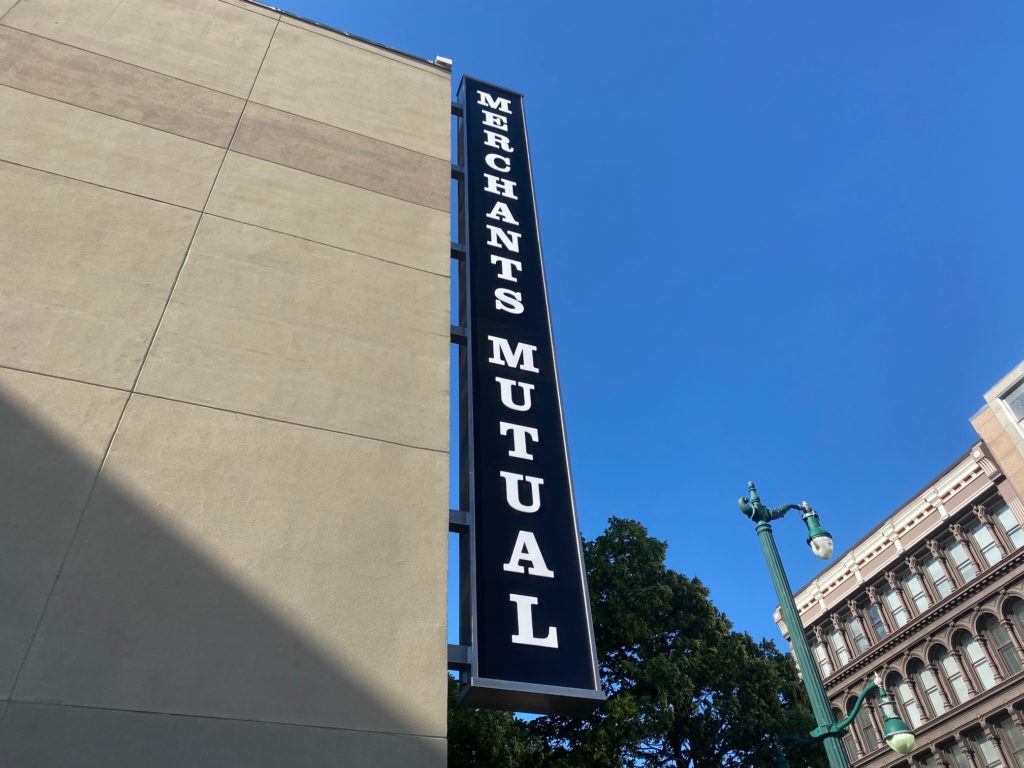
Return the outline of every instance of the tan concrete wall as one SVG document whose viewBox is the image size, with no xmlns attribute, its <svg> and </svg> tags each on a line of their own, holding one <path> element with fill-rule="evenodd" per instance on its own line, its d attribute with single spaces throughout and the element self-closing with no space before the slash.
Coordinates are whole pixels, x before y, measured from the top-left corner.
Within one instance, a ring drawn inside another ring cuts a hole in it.
<svg viewBox="0 0 1024 768">
<path fill-rule="evenodd" d="M 1024 380 L 1024 361 L 1011 371 L 985 394 L 986 406 L 971 419 L 974 428 L 987 445 L 989 451 L 1005 474 L 1007 479 L 1018 497 L 1024 497 L 1024 431 L 1014 422 L 1008 409 L 1001 400 L 1003 395 Z M 1024 518 L 1024 507 L 1018 506 L 1018 512 Z"/>
<path fill-rule="evenodd" d="M 234 0 L 0 0 L 0 470 L 0 766 L 442 766 L 445 762 L 449 301 L 449 74 L 440 68 Z"/>
</svg>

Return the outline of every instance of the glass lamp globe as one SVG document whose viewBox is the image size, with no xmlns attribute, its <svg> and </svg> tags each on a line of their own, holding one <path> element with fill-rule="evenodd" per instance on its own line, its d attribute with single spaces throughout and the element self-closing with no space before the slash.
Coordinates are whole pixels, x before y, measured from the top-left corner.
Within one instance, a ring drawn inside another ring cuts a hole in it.
<svg viewBox="0 0 1024 768">
<path fill-rule="evenodd" d="M 832 537 L 826 533 L 810 538 L 808 543 L 814 555 L 819 558 L 827 560 L 831 558 L 834 550 L 834 546 Z"/>
<path fill-rule="evenodd" d="M 915 736 L 911 731 L 901 731 L 886 736 L 886 742 L 890 749 L 900 754 L 909 754 L 913 749 L 916 741 Z"/>
<path fill-rule="evenodd" d="M 916 739 L 914 734 L 908 725 L 899 716 L 891 697 L 882 690 L 880 703 L 880 707 L 884 722 L 883 729 L 885 741 L 889 748 L 900 754 L 907 754 L 913 750 Z"/>
</svg>

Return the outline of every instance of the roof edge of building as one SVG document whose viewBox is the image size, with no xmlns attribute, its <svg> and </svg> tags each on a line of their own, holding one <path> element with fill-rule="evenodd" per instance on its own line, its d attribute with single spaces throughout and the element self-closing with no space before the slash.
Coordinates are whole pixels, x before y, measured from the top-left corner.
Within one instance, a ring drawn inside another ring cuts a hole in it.
<svg viewBox="0 0 1024 768">
<path fill-rule="evenodd" d="M 273 11 L 282 15 L 320 28 L 326 31 L 370 45 L 404 57 L 419 63 L 424 63 L 442 72 L 451 73 L 451 64 L 440 63 L 435 60 L 428 59 L 340 29 L 268 4 L 254 0 L 242 0 L 247 4 Z"/>
<path fill-rule="evenodd" d="M 872 528 L 863 536 L 840 553 L 836 554 L 829 565 L 792 593 L 798 595 L 813 585 L 816 579 L 835 564 L 854 552 L 859 547 L 863 544 L 899 512 L 913 503 L 935 485 L 937 481 L 946 476 L 959 465 L 972 455 L 973 450 L 979 441 L 977 441 L 966 451 L 939 473 L 901 504 L 897 505 L 894 510 L 883 518 L 882 522 Z"/>
</svg>

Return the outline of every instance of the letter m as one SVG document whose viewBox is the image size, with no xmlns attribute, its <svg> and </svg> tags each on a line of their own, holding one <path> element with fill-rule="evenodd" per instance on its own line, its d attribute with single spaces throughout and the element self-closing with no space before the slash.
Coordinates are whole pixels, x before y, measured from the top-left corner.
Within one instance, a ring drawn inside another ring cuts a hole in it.
<svg viewBox="0 0 1024 768">
<path fill-rule="evenodd" d="M 511 115 L 511 102 L 508 98 L 495 97 L 484 91 L 478 91 L 478 104 L 507 114 Z"/>
<path fill-rule="evenodd" d="M 488 362 L 501 365 L 520 369 L 528 372 L 539 373 L 539 369 L 534 366 L 534 357 L 537 347 L 529 344 L 517 343 L 514 352 L 506 339 L 488 335 L 487 339 L 491 342 L 492 352 Z"/>
</svg>

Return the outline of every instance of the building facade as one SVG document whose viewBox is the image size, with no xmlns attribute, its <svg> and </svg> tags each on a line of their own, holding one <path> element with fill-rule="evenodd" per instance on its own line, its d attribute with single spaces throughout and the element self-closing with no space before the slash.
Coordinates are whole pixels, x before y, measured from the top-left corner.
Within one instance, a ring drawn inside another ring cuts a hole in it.
<svg viewBox="0 0 1024 768">
<path fill-rule="evenodd" d="M 0 531 L 0 766 L 442 766 L 446 763 L 447 567 L 449 445 L 451 84 L 449 69 L 241 0 L 0 0 Z"/>
<path fill-rule="evenodd" d="M 846 717 L 859 691 L 877 674 L 918 737 L 914 751 L 906 757 L 893 753 L 881 742 L 882 724 L 876 699 L 869 699 L 843 741 L 853 765 L 876 767 L 1024 768 L 1024 446 L 1024 362 L 985 394 L 986 406 L 971 419 L 980 441 L 795 595 L 801 621 L 837 718 Z"/>
</svg>

